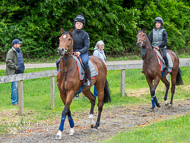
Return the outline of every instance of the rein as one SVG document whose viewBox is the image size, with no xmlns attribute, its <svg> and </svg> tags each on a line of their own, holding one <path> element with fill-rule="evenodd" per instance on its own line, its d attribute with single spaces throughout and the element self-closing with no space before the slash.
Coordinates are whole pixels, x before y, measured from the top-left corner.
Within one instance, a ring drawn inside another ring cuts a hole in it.
<svg viewBox="0 0 190 143">
<path fill-rule="evenodd" d="M 71 52 L 70 54 L 69 49 L 70 49 L 72 45 L 72 41 L 71 39 L 71 43 L 68 49 L 66 51 L 64 48 L 65 52 L 66 53 L 70 56 L 63 57 L 65 56 L 61 57 L 65 62 L 66 64 L 65 71 L 64 71 L 60 69 L 61 72 L 64 73 L 64 76 L 63 87 L 65 94 L 66 92 L 65 86 L 66 74 L 73 69 L 76 63 L 75 60 L 72 67 L 70 68 L 72 69 L 67 70 L 67 67 L 70 57 L 72 57 Z M 69 32 L 64 31 L 62 34 L 69 34 L 71 37 L 72 39 L 72 34 Z"/>
<path fill-rule="evenodd" d="M 153 50 L 152 55 L 151 57 L 146 60 L 145 59 L 143 60 L 145 67 L 145 69 L 149 78 L 150 78 L 150 77 L 147 70 L 146 65 L 146 61 L 148 61 L 152 59 L 154 55 L 154 49 L 145 49 L 148 50 Z M 144 44 L 145 42 L 147 37 L 146 35 L 145 38 L 143 41 Z M 146 47 L 147 47 L 146 44 L 143 45 Z M 145 34 L 146 34 L 146 33 L 145 32 Z M 147 52 L 147 51 L 146 50 L 146 52 Z"/>
</svg>

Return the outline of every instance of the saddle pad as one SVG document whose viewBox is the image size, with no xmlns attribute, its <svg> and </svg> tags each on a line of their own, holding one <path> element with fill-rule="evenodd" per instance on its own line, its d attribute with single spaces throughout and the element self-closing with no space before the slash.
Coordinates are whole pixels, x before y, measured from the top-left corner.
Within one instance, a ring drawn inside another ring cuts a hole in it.
<svg viewBox="0 0 190 143">
<path fill-rule="evenodd" d="M 73 58 L 76 60 L 79 73 L 79 79 L 82 80 L 84 79 L 85 73 L 84 69 L 81 64 L 79 60 L 76 56 L 73 55 Z M 89 59 L 89 62 L 88 62 L 91 73 L 91 78 L 97 76 L 98 74 L 94 66 Z"/>
<path fill-rule="evenodd" d="M 160 65 L 160 69 L 162 72 L 165 67 L 165 62 L 162 56 L 161 57 L 161 53 L 157 50 L 155 50 L 157 54 L 157 58 Z M 173 63 L 171 58 L 169 54 L 167 52 L 168 66 L 168 72 L 171 72 L 172 66 L 173 68 Z"/>
</svg>

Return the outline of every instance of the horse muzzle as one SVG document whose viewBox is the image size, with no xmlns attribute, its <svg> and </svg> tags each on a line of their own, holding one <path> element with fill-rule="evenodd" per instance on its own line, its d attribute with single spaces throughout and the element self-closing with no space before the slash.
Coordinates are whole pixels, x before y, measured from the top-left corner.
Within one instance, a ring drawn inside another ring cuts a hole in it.
<svg viewBox="0 0 190 143">
<path fill-rule="evenodd" d="M 62 56 L 68 51 L 66 49 L 62 48 L 58 48 L 57 53 L 61 56 Z"/>
<path fill-rule="evenodd" d="M 142 48 L 143 44 L 140 42 L 136 44 L 139 48 Z"/>
</svg>

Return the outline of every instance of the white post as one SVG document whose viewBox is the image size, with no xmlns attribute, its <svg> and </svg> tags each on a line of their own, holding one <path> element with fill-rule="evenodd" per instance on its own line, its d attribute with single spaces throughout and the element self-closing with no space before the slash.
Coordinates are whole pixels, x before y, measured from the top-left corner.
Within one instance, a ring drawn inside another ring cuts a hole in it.
<svg viewBox="0 0 190 143">
<path fill-rule="evenodd" d="M 123 98 L 125 95 L 125 69 L 122 69 L 121 72 L 121 94 Z"/>
<path fill-rule="evenodd" d="M 51 93 L 50 98 L 51 108 L 54 109 L 55 101 L 55 78 L 56 77 L 52 76 L 50 78 L 50 95 Z"/>
<path fill-rule="evenodd" d="M 82 92 L 79 94 L 80 99 L 82 100 L 83 96 L 84 96 Z"/>
<path fill-rule="evenodd" d="M 24 113 L 24 108 L 23 95 L 23 81 L 21 80 L 22 81 L 18 81 L 18 93 L 19 107 L 19 114 L 21 117 Z"/>
</svg>

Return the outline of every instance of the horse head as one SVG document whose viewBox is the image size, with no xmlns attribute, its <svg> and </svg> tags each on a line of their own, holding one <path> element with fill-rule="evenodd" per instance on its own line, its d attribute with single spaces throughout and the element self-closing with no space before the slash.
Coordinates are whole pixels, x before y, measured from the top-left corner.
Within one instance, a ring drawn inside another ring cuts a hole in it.
<svg viewBox="0 0 190 143">
<path fill-rule="evenodd" d="M 137 37 L 136 35 L 137 41 L 136 45 L 140 48 L 141 48 L 145 47 L 147 40 L 148 39 L 145 32 L 146 30 L 146 29 L 144 26 L 143 28 L 140 32 L 136 27 Z"/>
<path fill-rule="evenodd" d="M 61 32 L 61 36 L 59 38 L 59 46 L 57 52 L 60 56 L 64 56 L 66 54 L 72 53 L 73 47 L 72 48 L 73 42 L 72 36 L 73 32 L 73 29 L 72 29 L 69 31 L 64 31 L 64 30 L 62 27 L 60 31 Z"/>
</svg>

